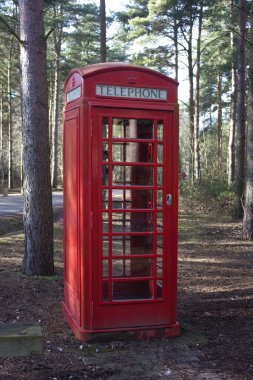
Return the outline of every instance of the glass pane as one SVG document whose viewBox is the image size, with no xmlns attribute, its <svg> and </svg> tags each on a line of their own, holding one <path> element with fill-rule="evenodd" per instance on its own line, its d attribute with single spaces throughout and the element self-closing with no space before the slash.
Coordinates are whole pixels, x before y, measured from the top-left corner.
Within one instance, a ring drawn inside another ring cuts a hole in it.
<svg viewBox="0 0 253 380">
<path fill-rule="evenodd" d="M 152 276 L 153 264 L 153 259 L 145 258 L 143 259 L 122 259 L 112 260 L 112 274 L 114 278 L 117 277 L 147 277 Z"/>
<path fill-rule="evenodd" d="M 117 138 L 146 139 L 153 139 L 153 130 L 154 132 L 153 124 L 153 120 L 133 119 L 128 119 L 114 118 L 113 121 L 113 130 L 112 134 L 113 138 Z"/>
<path fill-rule="evenodd" d="M 102 208 L 103 210 L 108 209 L 108 191 L 107 189 L 103 189 L 102 192 Z"/>
<path fill-rule="evenodd" d="M 109 299 L 109 288 L 108 283 L 107 281 L 103 281 L 102 289 L 103 297 L 102 295 L 103 301 L 108 301 Z"/>
<path fill-rule="evenodd" d="M 109 165 L 103 164 L 102 167 L 102 185 L 104 186 L 108 185 Z M 102 146 L 102 161 L 104 162 L 108 161 L 108 154 L 109 150 L 108 149 L 108 145 L 107 143 L 103 143 Z M 104 196 L 103 199 L 104 201 Z"/>
<path fill-rule="evenodd" d="M 163 282 L 162 280 L 158 280 L 157 283 L 157 299 L 162 299 Z"/>
<path fill-rule="evenodd" d="M 113 236 L 112 239 L 112 254 L 113 256 L 117 256 L 122 255 L 120 256 L 129 255 L 131 254 L 130 240 L 130 236 Z"/>
<path fill-rule="evenodd" d="M 135 255 L 144 254 L 148 255 L 149 254 L 154 254 L 154 236 L 152 235 L 148 235 L 140 236 L 136 235 L 130 237 L 131 241 L 130 239 L 131 254 Z"/>
<path fill-rule="evenodd" d="M 157 162 L 159 163 L 163 163 L 163 145 L 159 144 L 157 146 Z"/>
<path fill-rule="evenodd" d="M 157 206 L 158 208 L 162 208 L 163 206 L 162 202 L 163 198 L 163 192 L 162 190 L 158 190 L 157 193 Z"/>
<path fill-rule="evenodd" d="M 103 260 L 103 278 L 108 278 L 109 273 L 109 269 L 108 260 Z"/>
<path fill-rule="evenodd" d="M 159 231 L 163 230 L 163 213 L 159 212 L 158 214 L 157 212 L 157 229 L 158 231 L 161 230 Z"/>
<path fill-rule="evenodd" d="M 103 117 L 102 124 L 102 138 L 108 138 L 109 136 L 109 121 L 107 117 Z"/>
<path fill-rule="evenodd" d="M 113 236 L 112 239 L 112 255 L 114 256 L 137 255 L 146 254 L 144 255 L 149 255 L 154 254 L 153 243 L 153 235 L 149 235 L 143 236 L 144 235 L 137 236 L 139 235 L 135 235 L 133 236 Z"/>
<path fill-rule="evenodd" d="M 128 189 L 130 190 L 113 189 L 112 192 L 112 205 L 113 209 L 118 209 L 122 208 L 127 209 L 153 209 L 153 191 L 151 190 L 136 190 Z"/>
<path fill-rule="evenodd" d="M 163 242 L 163 236 L 161 235 L 157 235 L 157 252 L 158 256 L 160 254 L 162 254 Z M 160 252 L 162 253 L 159 253 Z"/>
<path fill-rule="evenodd" d="M 102 184 L 103 186 L 107 186 L 108 184 L 108 177 L 109 169 L 108 165 L 102 165 Z"/>
<path fill-rule="evenodd" d="M 163 140 L 163 121 L 158 121 L 157 132 L 157 139 L 159 140 Z"/>
<path fill-rule="evenodd" d="M 160 258 L 157 258 L 157 274 L 156 274 L 159 279 L 160 276 L 160 279 L 163 275 L 163 262 L 162 258 L 158 257 Z"/>
<path fill-rule="evenodd" d="M 158 186 L 162 186 L 163 184 L 163 168 L 161 167 L 157 167 L 157 184 Z"/>
<path fill-rule="evenodd" d="M 130 162 L 134 163 L 141 162 L 153 162 L 153 145 L 152 143 L 136 142 L 120 142 L 118 143 L 112 143 L 112 161 L 117 162 Z M 159 161 L 157 162 L 161 162 L 163 161 Z"/>
<path fill-rule="evenodd" d="M 103 238 L 102 247 L 103 252 L 103 256 L 108 256 L 109 254 L 109 243 L 108 238 L 104 236 Z"/>
<path fill-rule="evenodd" d="M 153 297 L 152 285 L 152 281 L 147 280 L 137 281 L 133 281 L 135 280 L 131 281 L 114 281 L 113 284 L 113 300 L 115 301 L 119 300 L 120 301 L 129 300 L 152 299 Z"/>
<path fill-rule="evenodd" d="M 112 215 L 112 232 L 146 232 L 153 231 L 153 214 L 152 212 L 148 212 L 118 213 L 114 212 Z"/>
<path fill-rule="evenodd" d="M 102 213 L 103 232 L 105 233 L 109 231 L 109 214 L 107 213 Z"/>
<path fill-rule="evenodd" d="M 163 254 L 163 250 L 162 245 L 158 244 L 157 245 L 157 255 L 162 255 Z"/>
<path fill-rule="evenodd" d="M 122 166 L 114 165 L 113 167 L 112 178 L 112 184 L 117 186 L 122 185 L 134 185 L 147 186 L 151 186 L 154 184 L 153 177 L 153 172 L 154 172 L 152 167 L 140 166 Z M 161 169 L 163 168 L 158 168 Z"/>
<path fill-rule="evenodd" d="M 127 193 L 128 191 L 117 189 L 113 189 L 112 192 L 112 208 L 114 209 L 118 209 L 127 208 L 127 199 L 126 201 Z"/>
</svg>

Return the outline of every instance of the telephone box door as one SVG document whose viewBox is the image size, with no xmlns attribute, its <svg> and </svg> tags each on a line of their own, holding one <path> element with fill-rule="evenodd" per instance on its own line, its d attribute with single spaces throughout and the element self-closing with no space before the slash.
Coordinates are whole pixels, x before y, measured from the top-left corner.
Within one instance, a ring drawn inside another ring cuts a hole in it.
<svg viewBox="0 0 253 380">
<path fill-rule="evenodd" d="M 93 127 L 92 136 L 92 187 L 93 253 L 93 329 L 129 328 L 161 325 L 176 322 L 175 309 L 176 279 L 174 271 L 173 231 L 176 227 L 176 220 L 173 221 L 173 190 L 175 186 L 173 175 L 173 112 L 163 111 L 133 110 L 93 107 L 92 114 Z"/>
</svg>

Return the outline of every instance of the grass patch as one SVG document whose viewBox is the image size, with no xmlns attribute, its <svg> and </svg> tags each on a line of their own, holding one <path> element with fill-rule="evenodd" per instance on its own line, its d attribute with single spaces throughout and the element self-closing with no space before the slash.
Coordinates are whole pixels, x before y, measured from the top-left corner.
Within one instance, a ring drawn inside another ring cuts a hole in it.
<svg viewBox="0 0 253 380">
<path fill-rule="evenodd" d="M 0 218 L 0 236 L 3 236 L 9 233 L 14 232 L 21 230 L 23 230 L 23 219 L 22 215 L 15 215 L 13 216 L 5 216 Z"/>
</svg>

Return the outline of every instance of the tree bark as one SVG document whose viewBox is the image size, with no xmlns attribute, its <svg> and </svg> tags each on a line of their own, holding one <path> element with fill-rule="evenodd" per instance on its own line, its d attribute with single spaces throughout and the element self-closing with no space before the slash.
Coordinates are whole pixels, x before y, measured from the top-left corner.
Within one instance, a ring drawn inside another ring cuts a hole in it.
<svg viewBox="0 0 253 380">
<path fill-rule="evenodd" d="M 0 82 L 0 186 L 2 189 L 4 179 L 3 162 L 3 90 L 2 77 L 0 77 L 1 81 Z"/>
<path fill-rule="evenodd" d="M 175 69 L 175 80 L 178 81 L 179 62 L 179 58 L 178 39 L 178 24 L 176 16 L 176 4 L 177 3 L 173 2 L 173 9 L 174 13 L 173 20 L 173 35 L 174 51 Z"/>
<path fill-rule="evenodd" d="M 237 220 L 243 217 L 243 200 L 245 181 L 245 0 L 239 0 L 239 26 L 238 49 L 238 64 L 237 107 L 237 128 L 236 151 L 235 179 L 235 195 L 234 216 Z"/>
<path fill-rule="evenodd" d="M 11 77 L 11 67 L 13 55 L 13 42 L 14 37 L 12 35 L 10 44 L 9 57 L 7 69 L 7 81 L 8 103 L 8 188 L 11 189 L 13 188 L 13 119 L 12 114 L 13 110 L 12 103 L 12 98 Z"/>
<path fill-rule="evenodd" d="M 235 140 L 236 118 L 236 65 L 232 57 L 231 78 L 231 106 L 230 125 L 229 132 L 228 155 L 228 183 L 230 186 L 234 182 L 235 176 Z M 231 25 L 233 20 L 234 6 L 234 0 L 230 0 L 230 13 Z M 230 43 L 231 51 L 234 52 L 234 33 L 232 30 L 230 33 Z M 234 58 L 234 53 L 233 56 Z"/>
<path fill-rule="evenodd" d="M 253 0 L 251 3 L 251 8 L 250 23 L 251 27 L 250 32 L 250 47 L 249 70 L 249 80 L 248 103 L 248 122 L 247 145 L 247 167 L 246 182 L 245 205 L 244 210 L 243 229 L 243 233 L 244 237 L 250 240 L 253 240 Z"/>
<path fill-rule="evenodd" d="M 217 152 L 218 164 L 219 168 L 221 167 L 222 153 L 222 76 L 220 66 L 218 67 L 217 82 L 217 97 L 218 101 L 217 102 L 218 109 L 217 122 Z"/>
<path fill-rule="evenodd" d="M 100 0 L 100 62 L 106 62 L 107 55 L 106 52 L 106 9 L 105 0 Z"/>
<path fill-rule="evenodd" d="M 201 48 L 201 35 L 202 31 L 203 13 L 203 3 L 201 3 L 200 6 L 199 17 L 198 28 L 197 49 L 196 72 L 196 87 L 195 108 L 196 112 L 194 134 L 194 167 L 195 179 L 198 183 L 199 182 L 201 178 L 200 167 L 200 153 L 199 138 L 200 116 L 200 70 Z"/>
<path fill-rule="evenodd" d="M 192 21 L 191 21 L 189 33 L 188 48 L 188 65 L 189 87 L 189 110 L 190 132 L 190 176 L 193 181 L 194 175 L 194 110 L 195 106 L 194 97 L 194 78 L 193 65 L 192 48 L 193 28 Z"/>
<path fill-rule="evenodd" d="M 44 35 L 43 10 L 44 0 L 19 0 L 20 18 L 20 53 L 22 100 L 23 140 L 24 184 L 24 214 L 25 248 L 23 263 L 23 271 L 28 275 L 52 275 L 54 272 L 53 253 L 53 227 L 52 194 L 50 182 L 50 156 L 48 122 L 48 102 L 46 68 L 46 43 Z"/>
<path fill-rule="evenodd" d="M 60 88 L 60 65 L 61 59 L 62 37 L 63 27 L 61 23 L 58 28 L 54 32 L 55 61 L 54 91 L 53 112 L 53 123 L 52 128 L 53 126 L 52 137 L 52 184 L 53 188 L 57 188 L 58 184 L 58 168 L 59 162 L 58 158 L 59 134 L 59 110 Z M 63 8 L 62 3 L 57 10 L 55 15 L 62 17 L 63 13 Z"/>
</svg>

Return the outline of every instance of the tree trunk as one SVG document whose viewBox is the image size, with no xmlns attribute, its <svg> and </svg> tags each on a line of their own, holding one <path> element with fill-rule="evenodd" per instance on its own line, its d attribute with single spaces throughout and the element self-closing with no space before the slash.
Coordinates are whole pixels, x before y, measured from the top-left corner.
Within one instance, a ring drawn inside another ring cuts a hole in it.
<svg viewBox="0 0 253 380">
<path fill-rule="evenodd" d="M 175 69 L 175 80 L 178 81 L 179 60 L 179 56 L 178 41 L 178 24 L 176 16 L 176 5 L 174 1 L 173 3 L 173 9 L 174 13 L 173 22 L 173 35 L 174 51 Z"/>
<path fill-rule="evenodd" d="M 230 185 L 234 182 L 235 176 L 235 140 L 236 118 L 236 65 L 233 58 L 232 60 L 231 77 L 231 104 L 230 127 L 229 132 L 228 155 L 228 184 Z M 234 33 L 232 30 L 230 33 L 230 46 L 233 53 L 234 50 Z M 231 25 L 233 20 L 234 6 L 234 0 L 231 0 L 230 5 L 230 11 Z"/>
<path fill-rule="evenodd" d="M 196 72 L 196 96 L 195 103 L 196 109 L 195 107 L 196 112 L 194 134 L 194 167 L 195 179 L 198 183 L 199 182 L 201 177 L 200 168 L 200 154 L 199 137 L 200 115 L 200 70 L 201 48 L 201 35 L 202 31 L 203 13 L 203 5 L 201 2 L 200 6 L 199 19 L 198 28 L 197 49 Z"/>
<path fill-rule="evenodd" d="M 189 133 L 190 141 L 190 177 L 193 181 L 194 175 L 194 107 L 195 109 L 194 102 L 194 78 L 193 67 L 192 46 L 192 32 L 193 30 L 192 23 L 190 27 L 188 46 L 188 65 L 189 87 L 189 111 L 190 131 L 190 135 Z"/>
<path fill-rule="evenodd" d="M 32 0 L 19 0 L 20 16 L 20 39 L 21 39 L 20 50 L 22 101 L 23 139 L 24 183 L 24 218 L 25 240 L 25 249 L 23 263 L 23 269 L 26 274 L 31 275 L 52 275 L 54 272 L 53 253 L 53 227 L 52 194 L 50 182 L 50 156 L 48 122 L 48 102 L 46 68 L 46 43 L 44 35 L 43 10 L 44 0 L 37 0 L 36 3 Z"/>
<path fill-rule="evenodd" d="M 106 20 L 106 9 L 105 0 L 100 0 L 100 62 L 106 62 Z"/>
<path fill-rule="evenodd" d="M 218 108 L 217 123 L 217 152 L 218 164 L 219 168 L 221 167 L 222 153 L 222 76 L 220 66 L 218 67 L 217 84 L 217 103 Z"/>
<path fill-rule="evenodd" d="M 1 76 L 0 89 L 0 186 L 2 189 L 4 179 L 3 162 L 3 89 L 2 78 Z"/>
<path fill-rule="evenodd" d="M 247 165 L 246 184 L 245 205 L 244 210 L 243 229 L 243 233 L 244 237 L 250 240 L 253 240 L 253 0 L 251 3 L 251 8 L 250 23 L 251 27 L 250 32 L 250 47 L 249 70 L 249 80 L 248 103 L 248 122 L 247 145 Z"/>
<path fill-rule="evenodd" d="M 59 162 L 58 157 L 59 135 L 59 110 L 60 88 L 60 65 L 61 59 L 62 37 L 62 23 L 54 32 L 55 61 L 54 91 L 53 112 L 53 122 L 52 145 L 52 184 L 53 188 L 57 188 L 58 184 L 58 168 Z M 57 10 L 56 15 L 62 17 L 63 13 L 63 6 L 59 4 L 59 9 Z"/>
<path fill-rule="evenodd" d="M 8 188 L 11 189 L 13 188 L 13 119 L 12 114 L 13 110 L 12 103 L 12 98 L 11 77 L 11 68 L 13 52 L 13 41 L 14 37 L 12 36 L 11 38 L 9 56 L 8 64 L 7 69 L 7 81 L 8 103 Z"/>
<path fill-rule="evenodd" d="M 237 103 L 237 128 L 236 151 L 235 179 L 235 195 L 234 216 L 237 220 L 243 217 L 243 199 L 245 180 L 245 0 L 239 0 L 239 26 L 238 49 L 238 70 Z"/>
</svg>

